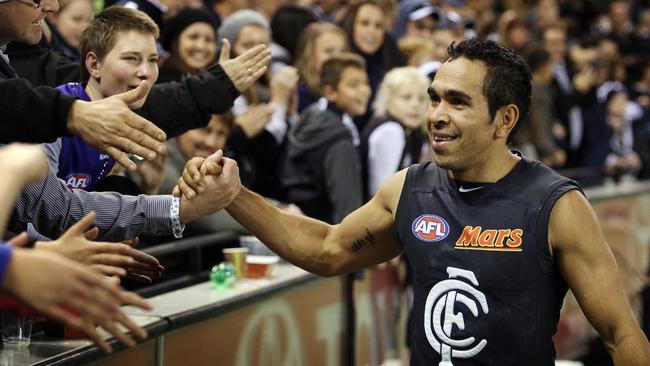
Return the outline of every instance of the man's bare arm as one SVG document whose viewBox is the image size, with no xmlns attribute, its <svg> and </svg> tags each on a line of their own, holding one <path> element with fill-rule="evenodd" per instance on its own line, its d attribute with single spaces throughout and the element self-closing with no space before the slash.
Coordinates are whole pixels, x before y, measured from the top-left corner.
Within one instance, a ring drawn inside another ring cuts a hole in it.
<svg viewBox="0 0 650 366">
<path fill-rule="evenodd" d="M 352 272 L 368 266 L 380 263 L 397 256 L 403 249 L 394 234 L 394 215 L 405 178 L 405 171 L 401 171 L 390 178 L 371 201 L 350 214 L 339 225 L 329 225 L 320 221 L 281 210 L 268 203 L 260 196 L 242 187 L 239 195 L 227 209 L 230 214 L 274 251 L 292 263 L 306 270 L 320 275 L 329 276 Z"/>
<path fill-rule="evenodd" d="M 650 365 L 650 346 L 647 339 L 639 327 L 633 315 L 621 282 L 614 257 L 604 238 L 596 217 L 587 200 L 578 191 L 571 191 L 560 198 L 552 211 L 549 229 L 549 240 L 561 272 L 577 299 L 584 313 L 602 338 L 616 365 Z"/>
</svg>

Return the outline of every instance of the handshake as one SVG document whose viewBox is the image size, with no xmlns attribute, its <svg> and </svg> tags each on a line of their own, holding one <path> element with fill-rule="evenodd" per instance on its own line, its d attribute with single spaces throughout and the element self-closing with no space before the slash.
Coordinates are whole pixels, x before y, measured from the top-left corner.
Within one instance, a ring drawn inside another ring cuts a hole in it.
<svg viewBox="0 0 650 366">
<path fill-rule="evenodd" d="M 219 150 L 206 158 L 194 157 L 187 162 L 182 174 L 173 190 L 172 195 L 181 198 L 179 212 L 180 223 L 183 224 L 215 212 L 228 206 L 236 198 L 240 191 L 241 185 L 237 163 L 233 160 L 223 156 L 222 150 Z"/>
</svg>

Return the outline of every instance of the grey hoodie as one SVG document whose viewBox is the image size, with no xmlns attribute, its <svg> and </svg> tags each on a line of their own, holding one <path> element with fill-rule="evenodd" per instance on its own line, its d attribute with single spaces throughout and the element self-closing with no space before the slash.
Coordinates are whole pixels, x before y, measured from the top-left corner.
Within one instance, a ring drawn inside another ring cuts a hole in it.
<svg viewBox="0 0 650 366">
<path fill-rule="evenodd" d="M 287 201 L 297 204 L 306 215 L 332 223 L 338 223 L 348 214 L 361 206 L 363 201 L 362 190 L 361 166 L 358 152 L 352 141 L 350 133 L 343 124 L 340 115 L 330 110 L 323 110 L 318 104 L 314 104 L 304 111 L 295 127 L 289 133 L 285 156 L 282 166 L 281 182 L 287 194 Z"/>
</svg>

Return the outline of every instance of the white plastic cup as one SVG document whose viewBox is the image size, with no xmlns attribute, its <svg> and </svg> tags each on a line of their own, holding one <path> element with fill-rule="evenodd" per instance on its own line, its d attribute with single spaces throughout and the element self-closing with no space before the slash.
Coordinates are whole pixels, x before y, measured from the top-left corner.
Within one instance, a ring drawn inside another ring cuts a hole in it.
<svg viewBox="0 0 650 366">
<path fill-rule="evenodd" d="M 20 349 L 28 347 L 31 339 L 32 325 L 32 320 L 30 317 L 22 316 L 18 314 L 10 312 L 1 314 L 2 328 L 2 337 L 3 347 L 8 348 Z"/>
</svg>

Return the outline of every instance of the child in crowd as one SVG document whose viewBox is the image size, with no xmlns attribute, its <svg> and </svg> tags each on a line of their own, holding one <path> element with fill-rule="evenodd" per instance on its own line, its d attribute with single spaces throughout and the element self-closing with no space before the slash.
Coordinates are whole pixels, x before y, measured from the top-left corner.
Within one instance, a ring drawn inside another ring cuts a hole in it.
<svg viewBox="0 0 650 366">
<path fill-rule="evenodd" d="M 372 120 L 363 132 L 362 139 L 362 157 L 365 169 L 366 187 L 366 198 L 373 197 L 385 180 L 396 172 L 420 161 L 421 152 L 428 140 L 423 128 L 427 115 L 429 100 L 427 89 L 430 83 L 428 78 L 420 73 L 415 67 L 403 67 L 394 69 L 387 73 L 379 89 L 373 105 L 376 117 Z"/>
<path fill-rule="evenodd" d="M 156 43 L 159 31 L 155 23 L 145 14 L 139 11 L 127 8 L 111 7 L 98 14 L 91 22 L 82 35 L 80 45 L 80 51 L 84 58 L 81 69 L 81 83 L 68 83 L 58 87 L 64 94 L 71 95 L 87 101 L 101 99 L 136 88 L 143 80 L 153 84 L 158 76 L 158 54 Z M 115 160 L 98 150 L 91 147 L 78 137 L 62 137 L 53 143 L 44 145 L 51 167 L 58 177 L 64 180 L 69 188 L 80 188 L 86 190 L 91 190 L 110 173 L 115 165 Z M 146 95 L 130 108 L 140 108 L 146 99 Z"/>
<path fill-rule="evenodd" d="M 320 98 L 319 84 L 319 78 L 323 63 L 333 55 L 337 55 L 348 50 L 347 38 L 345 32 L 339 27 L 333 24 L 321 22 L 311 24 L 307 27 L 298 42 L 297 49 L 297 57 L 295 65 L 298 71 L 300 77 L 300 81 L 298 85 L 298 112 L 302 113 L 303 110 L 315 102 Z"/>
<path fill-rule="evenodd" d="M 297 56 L 296 52 L 298 41 L 308 25 L 319 21 L 314 12 L 304 6 L 295 4 L 288 4 L 280 7 L 274 14 L 270 24 L 272 33 L 271 53 L 272 51 L 271 72 L 274 74 L 286 66 L 294 64 Z"/>
<path fill-rule="evenodd" d="M 361 168 L 357 147 L 360 141 L 358 131 L 351 118 L 365 114 L 371 93 L 363 59 L 355 54 L 345 53 L 332 57 L 324 63 L 320 77 L 321 91 L 324 98 L 304 111 L 296 125 L 289 134 L 286 154 L 281 177 L 287 196 L 287 201 L 297 204 L 306 215 L 333 223 L 338 223 L 348 214 L 360 206 L 363 202 Z"/>
<path fill-rule="evenodd" d="M 92 0 L 59 0 L 59 10 L 51 14 L 47 17 L 47 21 L 50 26 L 52 37 L 51 43 L 52 49 L 69 59 L 76 62 L 80 62 L 80 55 L 78 50 L 82 32 L 88 26 L 93 14 Z"/>
</svg>

